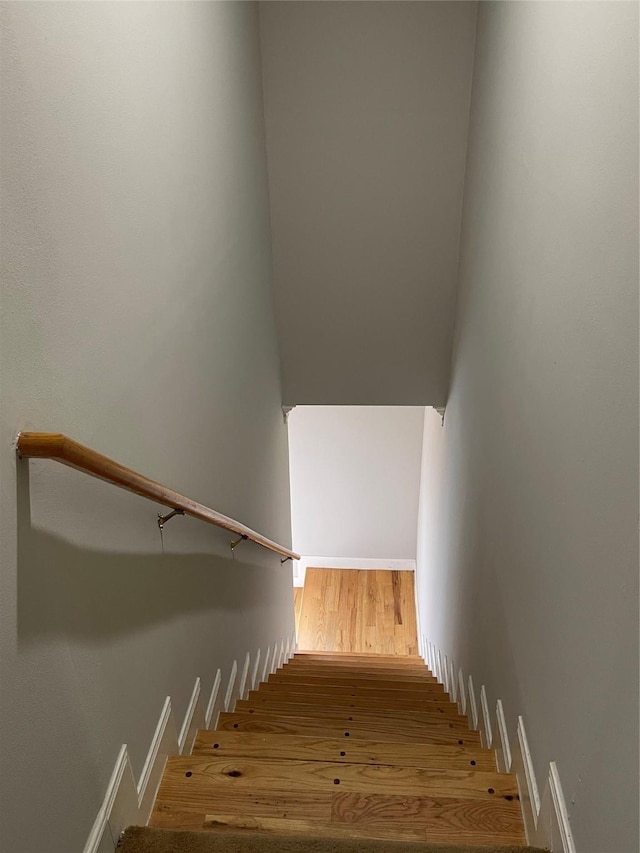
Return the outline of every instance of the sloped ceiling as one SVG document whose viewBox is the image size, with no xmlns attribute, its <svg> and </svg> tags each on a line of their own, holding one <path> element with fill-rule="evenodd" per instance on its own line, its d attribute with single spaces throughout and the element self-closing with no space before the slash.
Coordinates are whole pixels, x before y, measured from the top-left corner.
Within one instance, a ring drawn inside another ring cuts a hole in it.
<svg viewBox="0 0 640 853">
<path fill-rule="evenodd" d="M 260 8 L 264 97 L 273 247 L 275 302 L 283 371 L 283 404 L 443 405 L 447 397 L 457 277 L 457 265 L 475 33 L 476 3 L 461 2 L 262 2 Z"/>
</svg>

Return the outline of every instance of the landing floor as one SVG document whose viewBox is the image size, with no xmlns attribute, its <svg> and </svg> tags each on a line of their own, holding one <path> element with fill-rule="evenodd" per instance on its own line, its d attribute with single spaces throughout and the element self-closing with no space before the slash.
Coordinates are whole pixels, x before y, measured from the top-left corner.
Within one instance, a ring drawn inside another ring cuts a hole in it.
<svg viewBox="0 0 640 853">
<path fill-rule="evenodd" d="M 296 600 L 296 619 L 299 649 L 312 650 L 405 655 L 418 653 L 414 584 L 414 573 L 409 571 L 307 568 L 301 599 L 298 592 Z"/>
</svg>

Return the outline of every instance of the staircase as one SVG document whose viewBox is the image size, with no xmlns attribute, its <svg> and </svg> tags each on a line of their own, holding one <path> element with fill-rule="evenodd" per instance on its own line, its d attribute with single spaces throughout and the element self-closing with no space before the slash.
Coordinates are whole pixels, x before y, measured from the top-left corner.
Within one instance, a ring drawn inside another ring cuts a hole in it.
<svg viewBox="0 0 640 853">
<path fill-rule="evenodd" d="M 481 747 L 479 733 L 470 729 L 467 721 L 419 656 L 323 653 L 299 653 L 229 712 L 221 713 L 215 730 L 200 730 L 191 757 L 169 757 L 149 826 L 165 830 L 207 830 L 213 839 L 232 830 L 252 834 L 334 839 L 327 849 L 338 850 L 336 839 L 422 842 L 421 851 L 433 844 L 488 846 L 492 849 L 527 850 L 515 776 L 497 772 L 494 752 Z M 158 846 L 147 850 L 191 850 L 190 846 Z M 128 829 L 121 843 L 126 852 L 144 848 L 127 847 Z M 197 850 L 222 850 L 222 846 L 197 846 Z M 173 834 L 154 833 L 164 839 Z"/>
</svg>

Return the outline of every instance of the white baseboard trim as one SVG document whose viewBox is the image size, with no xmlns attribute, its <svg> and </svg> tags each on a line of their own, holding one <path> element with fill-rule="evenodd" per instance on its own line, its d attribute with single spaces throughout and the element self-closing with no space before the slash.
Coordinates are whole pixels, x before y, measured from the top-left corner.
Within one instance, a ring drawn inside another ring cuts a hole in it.
<svg viewBox="0 0 640 853">
<path fill-rule="evenodd" d="M 485 686 L 482 684 L 480 692 L 480 699 L 482 719 L 482 726 L 480 730 L 482 747 L 491 749 L 493 741 L 493 733 L 488 703 L 486 693 Z"/>
<path fill-rule="evenodd" d="M 518 717 L 515 742 L 512 749 L 509 741 L 508 732 L 502 701 L 496 700 L 496 721 L 492 728 L 485 685 L 481 685 L 480 698 L 481 721 L 479 720 L 473 678 L 468 675 L 467 702 L 472 727 L 480 730 L 482 746 L 494 748 L 498 771 L 513 773 L 516 777 L 527 843 L 545 848 L 554 853 L 577 853 L 556 762 L 551 762 L 542 798 L 540 798 L 532 759 L 522 717 Z M 425 646 L 436 668 L 438 678 L 442 683 L 442 653 L 436 645 L 425 637 Z M 460 669 L 458 675 L 461 702 L 464 694 L 464 676 Z"/>
<path fill-rule="evenodd" d="M 266 652 L 264 658 L 264 664 L 261 681 L 266 681 L 268 675 L 271 671 L 269 667 L 270 657 L 270 652 L 271 646 L 267 646 Z"/>
<path fill-rule="evenodd" d="M 176 754 L 180 749 L 170 697 L 168 696 L 165 701 L 160 716 L 142 771 L 137 787 L 138 801 L 138 819 L 146 825 L 150 816 L 167 758 L 170 754 Z"/>
<path fill-rule="evenodd" d="M 247 684 L 249 672 L 250 662 L 250 652 L 247 651 L 241 677 L 240 682 L 238 694 L 240 699 L 245 699 L 248 692 L 248 684 Z"/>
<path fill-rule="evenodd" d="M 123 745 L 116 767 L 118 774 L 117 781 L 113 791 L 113 797 L 107 810 L 109 814 L 107 818 L 110 832 L 112 838 L 118 840 L 122 831 L 134 821 L 139 819 L 139 804 L 137 788 L 134 777 L 132 765 L 129 757 L 126 745 Z"/>
<path fill-rule="evenodd" d="M 330 557 L 318 555 L 302 555 L 299 561 L 294 561 L 294 576 L 293 584 L 300 587 L 304 586 L 307 567 L 317 567 L 333 569 L 355 569 L 368 570 L 382 569 L 416 571 L 416 560 L 403 558 L 368 559 L 352 557 Z"/>
<path fill-rule="evenodd" d="M 199 676 L 195 683 L 178 739 L 180 755 L 190 755 L 197 735 L 197 731 L 206 727 L 206 714 L 201 697 L 201 682 Z"/>
<path fill-rule="evenodd" d="M 561 853 L 577 853 L 572 833 L 565 800 L 560 781 L 556 763 L 550 762 L 549 775 L 543 798 L 538 822 L 539 830 L 538 838 L 543 839 L 550 847 L 552 851 L 561 851 Z"/>
<path fill-rule="evenodd" d="M 277 641 L 274 645 L 271 661 L 271 664 L 269 672 L 272 673 L 276 671 L 279 667 L 278 660 L 278 645 Z"/>
<path fill-rule="evenodd" d="M 233 661 L 228 683 L 223 695 L 221 670 L 217 669 L 206 710 L 203 706 L 200 677 L 196 681 L 178 737 L 170 696 L 165 700 L 138 783 L 136 784 L 127 746 L 121 747 L 102 803 L 83 849 L 83 853 L 115 853 L 121 833 L 130 825 L 147 825 L 168 755 L 190 754 L 198 729 L 216 725 L 219 712 L 232 706 L 240 692 L 241 684 L 245 693 L 249 686 L 256 686 L 260 661 L 265 660 L 261 681 L 275 670 L 276 665 L 289 659 L 295 650 L 295 632 L 273 644 L 268 646 L 264 655 L 261 649 L 257 650 L 252 670 L 250 652 L 246 654 L 242 674 L 239 679 L 237 661 Z"/>
<path fill-rule="evenodd" d="M 472 677 L 473 676 L 469 675 L 468 682 L 468 692 L 471 716 L 471 725 L 473 730 L 478 730 L 478 721 L 479 723 L 475 690 Z"/>
<path fill-rule="evenodd" d="M 455 675 L 455 666 L 453 660 L 449 660 L 449 674 L 450 698 L 452 702 L 457 703 L 457 681 Z"/>
<path fill-rule="evenodd" d="M 537 836 L 538 818 L 541 806 L 535 772 L 522 717 L 518 718 L 513 754 L 512 769 L 516 776 L 527 840 L 532 843 Z"/>
<path fill-rule="evenodd" d="M 218 668 L 213 684 L 205 715 L 205 728 L 209 729 L 211 726 L 211 722 L 214 717 L 217 725 L 217 714 L 221 710 L 222 704 L 220 686 L 221 688 L 222 679 L 221 670 Z"/>
<path fill-rule="evenodd" d="M 466 714 L 466 708 L 467 704 L 466 699 L 465 682 L 463 672 L 461 668 L 458 671 L 458 705 L 460 713 L 464 715 Z"/>
<path fill-rule="evenodd" d="M 228 712 L 235 699 L 235 689 L 237 674 L 237 661 L 233 660 L 232 667 L 225 695 L 224 710 Z"/>
<path fill-rule="evenodd" d="M 259 666 L 261 658 L 261 651 L 259 647 L 257 650 L 251 677 L 251 690 L 253 690 L 257 687 L 259 674 Z"/>
<path fill-rule="evenodd" d="M 126 745 L 123 745 L 118 755 L 107 789 L 103 803 L 97 815 L 82 853 L 96 853 L 104 849 L 104 843 L 110 839 L 115 843 L 110 833 L 109 822 L 115 800 L 120 788 L 124 775 L 127 763 L 129 762 Z"/>
<path fill-rule="evenodd" d="M 492 741 L 494 746 L 498 771 L 506 773 L 511 772 L 511 751 L 502 702 L 499 698 L 496 703 L 496 715 Z"/>
</svg>

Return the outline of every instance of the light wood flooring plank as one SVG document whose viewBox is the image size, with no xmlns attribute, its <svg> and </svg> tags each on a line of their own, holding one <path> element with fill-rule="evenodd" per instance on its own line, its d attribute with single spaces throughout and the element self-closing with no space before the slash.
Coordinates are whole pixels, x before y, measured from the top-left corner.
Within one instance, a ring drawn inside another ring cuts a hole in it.
<svg viewBox="0 0 640 853">
<path fill-rule="evenodd" d="M 290 702 L 319 703 L 327 705 L 346 705 L 352 707 L 366 708 L 375 707 L 390 709 L 395 708 L 420 711 L 420 710 L 459 714 L 457 704 L 450 701 L 441 694 L 415 694 L 399 691 L 387 691 L 363 690 L 359 688 L 320 690 L 311 685 L 305 690 L 303 686 L 295 685 L 302 692 L 296 692 L 288 686 L 272 684 L 268 686 L 262 685 L 259 691 L 251 691 L 248 696 L 248 700 L 265 702 L 270 700 Z"/>
<path fill-rule="evenodd" d="M 268 677 L 268 683 L 279 682 L 283 683 L 316 684 L 327 687 L 350 686 L 358 686 L 374 688 L 409 690 L 425 690 L 429 692 L 444 692 L 444 686 L 432 678 L 405 676 L 392 677 L 366 674 L 360 677 L 357 673 L 344 674 L 320 673 L 308 673 L 304 671 L 297 674 L 291 670 L 279 669 Z"/>
<path fill-rule="evenodd" d="M 324 823 L 310 820 L 213 814 L 206 814 L 201 829 L 209 831 L 223 831 L 227 830 L 307 836 L 333 838 L 361 838 L 387 840 L 394 839 L 408 841 L 425 841 L 427 831 L 423 828 L 414 828 L 409 825 L 398 822 L 392 826 L 386 826 L 375 824 L 371 826 L 333 822 Z"/>
<path fill-rule="evenodd" d="M 437 679 L 426 671 L 415 668 L 404 668 L 397 670 L 371 666 L 350 668 L 326 665 L 317 665 L 292 661 L 277 670 L 280 674 L 294 675 L 302 680 L 308 677 L 353 678 L 360 680 L 370 678 L 393 681 L 400 680 L 412 680 L 417 682 L 430 683 L 434 684 L 438 683 Z"/>
<path fill-rule="evenodd" d="M 496 771 L 494 751 L 478 747 L 462 747 L 458 745 L 437 745 L 352 739 L 348 742 L 343 738 L 317 738 L 291 735 L 230 731 L 219 731 L 205 730 L 199 732 L 193 750 L 193 755 L 214 754 L 224 757 L 233 756 L 259 758 L 277 757 L 283 759 L 332 761 L 343 763 L 386 764 L 391 765 L 398 764 L 409 767 L 434 767 L 465 770 L 472 768 L 477 770 Z"/>
<path fill-rule="evenodd" d="M 311 736 L 348 737 L 386 741 L 414 741 L 419 743 L 471 745 L 480 746 L 480 737 L 477 731 L 450 729 L 445 726 L 430 726 L 397 721 L 391 722 L 385 719 L 371 717 L 365 722 L 330 716 L 314 717 L 293 715 L 271 712 L 258 711 L 253 714 L 242 712 L 224 712 L 220 714 L 217 729 L 298 734 Z"/>
<path fill-rule="evenodd" d="M 294 613 L 296 637 L 299 637 L 299 629 L 301 612 L 303 593 L 303 587 L 293 587 L 294 607 Z"/>
<path fill-rule="evenodd" d="M 216 786 L 213 800 L 211 786 L 197 786 L 187 785 L 188 779 L 164 774 L 149 825 L 161 828 L 178 828 L 174 818 L 176 814 L 196 814 L 203 819 L 206 813 L 216 810 L 222 812 L 258 815 L 330 822 L 332 809 L 332 792 L 304 791 L 279 791 L 249 790 L 230 787 Z"/>
<path fill-rule="evenodd" d="M 191 756 L 173 756 L 168 759 L 163 780 L 168 784 L 180 782 L 182 788 L 196 792 L 200 790 L 214 796 L 217 787 L 255 791 L 313 791 L 330 793 L 339 785 L 341 791 L 369 794 L 448 798 L 490 800 L 509 797 L 513 801 L 518 793 L 514 775 L 497 772 L 411 768 L 400 766 L 349 764 L 338 764 L 334 762 L 250 759 Z"/>
<path fill-rule="evenodd" d="M 301 611 L 299 638 L 299 647 L 309 650 L 394 654 L 399 656 L 417 653 L 417 638 L 414 597 L 414 573 L 406 571 L 378 570 L 324 569 L 311 567 L 306 571 L 303 601 Z"/>
<path fill-rule="evenodd" d="M 399 796 L 389 793 L 383 795 L 341 791 L 335 793 L 332 799 L 332 822 L 343 822 L 351 827 L 362 825 L 371 828 L 378 824 L 385 826 L 393 825 L 397 822 L 407 823 L 415 828 L 422 827 L 425 831 L 425 839 L 431 843 L 454 844 L 504 844 L 525 845 L 525 839 L 519 802 L 516 795 L 510 800 L 500 797 L 472 800 L 465 798 L 416 796 Z"/>
<path fill-rule="evenodd" d="M 397 723 L 412 722 L 417 724 L 438 725 L 464 730 L 469 729 L 467 717 L 456 713 L 447 712 L 437 707 L 419 710 L 395 707 L 388 708 L 371 706 L 365 703 L 351 704 L 341 704 L 336 700 L 330 699 L 328 704 L 296 701 L 281 701 L 277 699 L 261 698 L 254 700 L 239 700 L 235 707 L 235 712 L 282 712 L 286 714 L 314 717 L 339 716 L 350 720 L 366 722 L 376 719 L 386 720 Z"/>
</svg>

